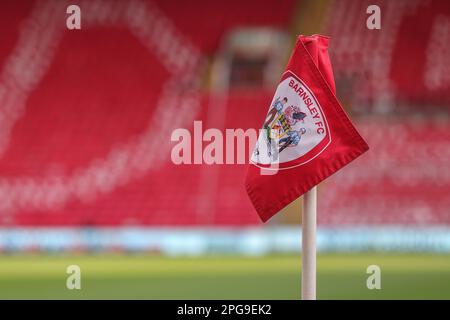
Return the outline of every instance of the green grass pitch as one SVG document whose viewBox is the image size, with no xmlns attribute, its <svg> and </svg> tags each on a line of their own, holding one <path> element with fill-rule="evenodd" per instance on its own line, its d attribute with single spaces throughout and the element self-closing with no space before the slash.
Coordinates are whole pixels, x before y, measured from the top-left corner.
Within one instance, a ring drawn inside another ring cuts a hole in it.
<svg viewBox="0 0 450 320">
<path fill-rule="evenodd" d="M 27 255 L 0 255 L 0 299 L 300 299 L 300 279 L 301 261 L 300 256 L 272 256 L 262 257 L 216 256 L 196 258 L 174 258 L 146 255 L 45 255 L 31 254 Z M 450 299 L 450 255 L 378 254 L 322 254 L 318 256 L 317 289 L 318 299 Z M 369 290 L 366 286 L 366 267 L 374 263 L 381 267 L 381 290 Z M 81 269 L 81 290 L 67 290 L 66 285 L 66 267 L 73 264 L 79 265 Z"/>
</svg>

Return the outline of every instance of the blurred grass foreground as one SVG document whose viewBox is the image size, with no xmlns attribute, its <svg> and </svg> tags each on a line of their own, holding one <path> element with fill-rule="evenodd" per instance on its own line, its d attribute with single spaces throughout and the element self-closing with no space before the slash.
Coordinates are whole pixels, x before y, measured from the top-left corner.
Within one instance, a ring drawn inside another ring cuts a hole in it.
<svg viewBox="0 0 450 320">
<path fill-rule="evenodd" d="M 299 255 L 275 255 L 259 257 L 225 256 L 208 256 L 199 258 L 185 257 L 167 257 L 141 254 L 131 255 L 100 254 L 96 255 L 84 255 L 15 254 L 0 256 L 0 299 L 300 299 L 300 280 L 301 260 Z M 450 299 L 450 255 L 414 254 L 366 254 L 322 254 L 318 256 L 318 299 Z M 81 272 L 81 289 L 67 290 L 66 281 L 69 276 L 66 272 L 68 265 L 79 265 Z M 366 270 L 369 265 L 378 265 L 381 270 L 381 289 L 368 290 L 366 283 L 368 276 Z"/>
</svg>

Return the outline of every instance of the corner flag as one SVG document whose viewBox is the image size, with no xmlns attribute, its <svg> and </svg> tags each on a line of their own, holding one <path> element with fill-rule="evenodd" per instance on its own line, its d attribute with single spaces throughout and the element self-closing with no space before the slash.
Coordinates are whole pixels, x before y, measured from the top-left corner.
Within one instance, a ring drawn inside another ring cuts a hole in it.
<svg viewBox="0 0 450 320">
<path fill-rule="evenodd" d="M 332 69 L 327 50 L 329 38 L 318 35 L 312 36 L 299 36 L 292 54 L 275 93 L 252 156 L 245 183 L 247 192 L 261 219 L 265 222 L 287 205 L 369 149 L 368 145 L 357 131 L 335 96 L 335 87 Z"/>
</svg>

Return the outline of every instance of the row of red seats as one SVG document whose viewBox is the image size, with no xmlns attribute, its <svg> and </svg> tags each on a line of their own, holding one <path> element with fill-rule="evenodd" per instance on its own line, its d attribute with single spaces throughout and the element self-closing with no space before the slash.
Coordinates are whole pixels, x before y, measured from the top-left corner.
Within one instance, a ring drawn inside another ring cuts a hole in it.
<svg viewBox="0 0 450 320">
<path fill-rule="evenodd" d="M 349 93 L 355 101 L 362 103 L 374 102 L 404 104 L 411 110 L 411 103 L 421 109 L 424 104 L 430 109 L 437 108 L 448 110 L 450 99 L 450 85 L 448 57 L 450 53 L 450 5 L 448 1 L 432 0 L 404 1 L 362 1 L 344 0 L 332 2 L 328 11 L 325 30 L 332 37 L 330 51 L 336 78 L 347 83 Z M 372 4 L 377 4 L 381 10 L 381 29 L 369 30 L 366 25 L 366 21 L 369 16 L 365 10 Z M 392 110 L 399 109 L 396 105 Z M 355 104 L 355 108 L 362 107 Z"/>
</svg>

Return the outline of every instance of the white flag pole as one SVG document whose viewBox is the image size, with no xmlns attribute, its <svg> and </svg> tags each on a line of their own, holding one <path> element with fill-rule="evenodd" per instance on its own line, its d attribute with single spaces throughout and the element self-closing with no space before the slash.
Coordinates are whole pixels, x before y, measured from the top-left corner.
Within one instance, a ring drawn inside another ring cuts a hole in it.
<svg viewBox="0 0 450 320">
<path fill-rule="evenodd" d="M 304 194 L 303 200 L 302 221 L 302 268 L 301 291 L 302 300 L 316 300 L 316 223 L 317 201 L 317 190 L 315 186 L 311 190 Z"/>
</svg>

